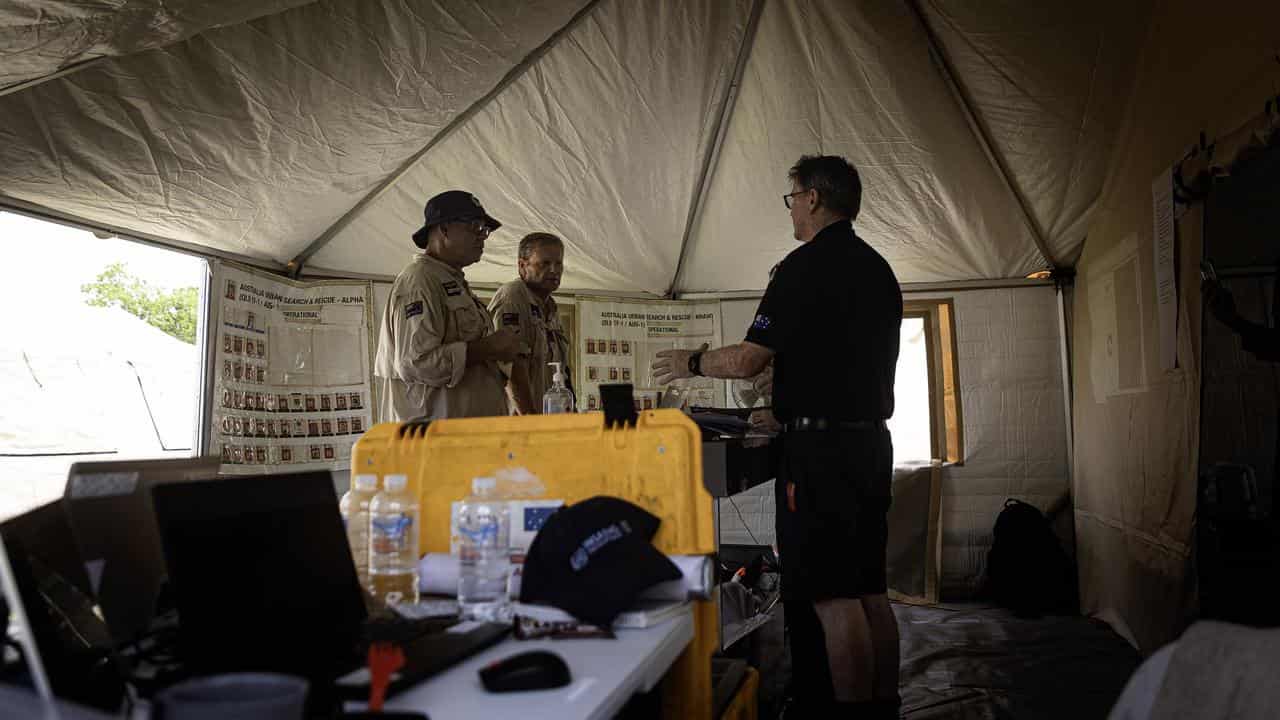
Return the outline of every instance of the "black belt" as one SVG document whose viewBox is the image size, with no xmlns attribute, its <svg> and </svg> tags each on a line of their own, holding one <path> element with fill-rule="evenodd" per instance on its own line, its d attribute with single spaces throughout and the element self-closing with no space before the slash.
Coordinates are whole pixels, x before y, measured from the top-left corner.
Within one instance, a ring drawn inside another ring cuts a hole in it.
<svg viewBox="0 0 1280 720">
<path fill-rule="evenodd" d="M 884 420 L 862 420 L 854 421 L 823 418 L 798 417 L 784 424 L 784 430 L 788 432 L 859 431 L 882 429 L 886 427 Z"/>
</svg>

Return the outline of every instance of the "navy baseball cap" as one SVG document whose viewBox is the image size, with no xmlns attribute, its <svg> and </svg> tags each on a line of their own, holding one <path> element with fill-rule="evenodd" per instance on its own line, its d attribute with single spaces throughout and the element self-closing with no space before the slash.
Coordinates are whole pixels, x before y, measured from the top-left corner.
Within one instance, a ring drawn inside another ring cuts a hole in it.
<svg viewBox="0 0 1280 720">
<path fill-rule="evenodd" d="M 681 578 L 682 574 L 676 565 L 650 542 L 662 520 L 632 503 L 615 497 L 596 496 L 558 510 L 548 517 L 531 544 L 524 562 L 520 601 L 525 603 L 549 605 L 562 609 L 580 620 L 607 630 L 619 614 L 630 607 L 643 591 L 656 584 Z"/>
<path fill-rule="evenodd" d="M 482 219 L 491 233 L 501 227 L 501 223 L 488 214 L 475 196 L 468 192 L 460 190 L 449 190 L 441 193 L 429 199 L 424 208 L 425 223 L 423 227 L 412 235 L 415 246 L 423 249 L 427 247 L 428 234 L 431 227 L 446 222 L 465 221 Z"/>
</svg>

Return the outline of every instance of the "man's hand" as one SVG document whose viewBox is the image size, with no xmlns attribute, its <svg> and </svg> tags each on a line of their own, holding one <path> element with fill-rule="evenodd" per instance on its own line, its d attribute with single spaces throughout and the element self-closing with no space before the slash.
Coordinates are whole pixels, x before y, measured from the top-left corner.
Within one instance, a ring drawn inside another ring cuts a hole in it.
<svg viewBox="0 0 1280 720">
<path fill-rule="evenodd" d="M 657 353 L 657 359 L 652 368 L 655 381 L 661 385 L 665 385 L 677 379 L 688 378 L 694 376 L 689 371 L 689 359 L 696 352 L 705 352 L 710 346 L 704 343 L 698 351 L 680 350 L 664 350 Z"/>
<path fill-rule="evenodd" d="M 782 428 L 770 409 L 760 409 L 752 412 L 748 419 L 748 432 L 752 434 L 773 434 L 779 432 Z M 748 448 L 761 447 L 769 444 L 770 439 L 761 437 L 744 439 L 743 446 Z"/>
<path fill-rule="evenodd" d="M 749 428 L 751 432 L 764 433 L 776 433 L 782 429 L 782 425 L 778 422 L 771 409 L 760 409 L 752 412 L 748 419 Z"/>
<path fill-rule="evenodd" d="M 468 364 L 475 364 L 488 361 L 511 362 L 521 355 L 528 355 L 530 350 L 514 331 L 507 328 L 502 328 L 480 339 L 468 343 Z"/>
</svg>

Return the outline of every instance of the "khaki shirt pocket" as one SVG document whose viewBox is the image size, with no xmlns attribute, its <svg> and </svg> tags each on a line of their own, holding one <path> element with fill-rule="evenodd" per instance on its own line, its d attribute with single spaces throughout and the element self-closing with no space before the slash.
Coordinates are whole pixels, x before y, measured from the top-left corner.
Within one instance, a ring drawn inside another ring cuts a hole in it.
<svg viewBox="0 0 1280 720">
<path fill-rule="evenodd" d="M 484 336 L 486 328 L 486 321 L 475 307 L 461 307 L 452 309 L 453 317 L 459 340 L 466 342 L 476 340 Z"/>
</svg>

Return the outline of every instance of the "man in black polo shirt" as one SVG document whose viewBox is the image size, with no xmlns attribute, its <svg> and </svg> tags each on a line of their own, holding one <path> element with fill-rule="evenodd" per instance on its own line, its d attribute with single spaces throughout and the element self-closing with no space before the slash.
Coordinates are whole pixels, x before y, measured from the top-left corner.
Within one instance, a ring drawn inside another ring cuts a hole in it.
<svg viewBox="0 0 1280 720">
<path fill-rule="evenodd" d="M 773 411 L 784 427 L 776 488 L 778 545 L 783 571 L 783 599 L 791 639 L 793 707 L 801 717 L 898 717 L 898 628 L 886 595 L 885 558 L 893 447 L 884 421 L 893 414 L 893 390 L 902 314 L 901 288 L 886 261 L 854 233 L 851 224 L 861 205 L 861 183 L 856 170 L 840 156 L 805 156 L 791 170 L 792 192 L 784 196 L 800 246 L 785 258 L 770 281 L 745 342 L 707 352 L 663 351 L 653 369 L 660 382 L 697 375 L 725 378 L 752 377 L 774 361 Z"/>
</svg>

